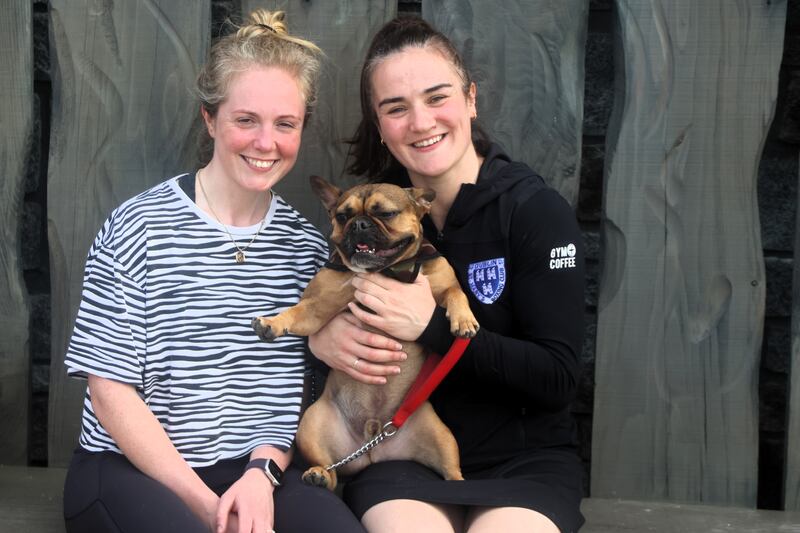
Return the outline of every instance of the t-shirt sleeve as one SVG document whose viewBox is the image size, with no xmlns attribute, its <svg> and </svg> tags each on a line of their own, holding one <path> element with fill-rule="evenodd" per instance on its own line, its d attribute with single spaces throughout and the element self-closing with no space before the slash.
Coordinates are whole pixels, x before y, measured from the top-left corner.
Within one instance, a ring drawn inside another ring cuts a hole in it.
<svg viewBox="0 0 800 533">
<path fill-rule="evenodd" d="M 69 376 L 85 378 L 90 374 L 142 387 L 142 366 L 141 359 L 144 343 L 144 320 L 142 316 L 145 299 L 144 292 L 131 276 L 117 254 L 118 244 L 114 242 L 112 226 L 107 222 L 95 240 L 89 252 L 86 263 L 81 300 L 75 324 L 65 359 L 65 365 Z"/>
</svg>

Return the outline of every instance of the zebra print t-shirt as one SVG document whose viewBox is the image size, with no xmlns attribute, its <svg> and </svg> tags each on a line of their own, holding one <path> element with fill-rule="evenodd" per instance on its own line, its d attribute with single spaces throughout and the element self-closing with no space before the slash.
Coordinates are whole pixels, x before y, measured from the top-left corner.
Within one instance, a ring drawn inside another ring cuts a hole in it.
<svg viewBox="0 0 800 533">
<path fill-rule="evenodd" d="M 223 226 L 200 210 L 178 185 L 179 175 L 120 205 L 103 225 L 88 254 L 81 303 L 65 361 L 69 375 L 84 378 L 91 374 L 131 384 L 161 423 L 174 445 L 192 467 L 208 466 L 222 459 L 242 457 L 258 446 L 267 444 L 286 450 L 293 442 L 300 412 L 304 367 L 304 340 L 294 336 L 283 337 L 269 344 L 258 339 L 250 325 L 253 316 L 273 315 L 295 304 L 308 282 L 327 257 L 325 240 L 308 222 L 276 194 L 272 200 L 264 227 L 247 250 L 245 264 L 234 263 L 235 249 Z M 87 389 L 79 444 L 88 451 L 120 451 L 96 418 Z M 245 246 L 258 229 L 257 225 L 245 228 L 228 228 L 240 246 Z"/>
</svg>

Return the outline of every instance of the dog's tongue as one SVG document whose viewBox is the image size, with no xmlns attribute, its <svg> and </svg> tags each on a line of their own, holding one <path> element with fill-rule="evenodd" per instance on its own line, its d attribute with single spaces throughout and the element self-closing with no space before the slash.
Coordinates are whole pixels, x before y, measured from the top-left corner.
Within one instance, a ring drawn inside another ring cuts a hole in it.
<svg viewBox="0 0 800 533">
<path fill-rule="evenodd" d="M 396 252 L 398 248 L 397 247 L 393 248 L 384 250 L 380 250 L 376 252 L 377 255 L 383 257 L 388 257 L 392 255 Z"/>
<path fill-rule="evenodd" d="M 356 249 L 361 252 L 365 252 L 369 250 L 370 249 L 368 245 L 362 243 L 358 243 L 356 246 Z"/>
</svg>

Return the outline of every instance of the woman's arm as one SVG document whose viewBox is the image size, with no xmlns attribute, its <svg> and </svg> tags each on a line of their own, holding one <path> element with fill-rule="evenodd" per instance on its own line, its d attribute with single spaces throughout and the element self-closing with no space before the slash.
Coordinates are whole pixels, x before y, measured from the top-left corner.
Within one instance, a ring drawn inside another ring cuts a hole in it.
<svg viewBox="0 0 800 533">
<path fill-rule="evenodd" d="M 316 357 L 328 366 L 345 372 L 355 379 L 370 384 L 386 384 L 385 376 L 399 373 L 400 368 L 390 363 L 406 359 L 406 355 L 402 350 L 402 345 L 395 340 L 381 334 L 367 331 L 364 324 L 350 313 L 344 311 L 330 321 L 323 329 L 309 337 L 309 348 Z"/>
<path fill-rule="evenodd" d="M 547 191 L 534 196 L 518 208 L 512 222 L 509 243 L 511 269 L 506 288 L 511 307 L 513 336 L 500 334 L 483 325 L 453 372 L 468 372 L 528 400 L 531 404 L 550 410 L 561 409 L 572 400 L 578 384 L 580 351 L 583 337 L 584 281 L 582 238 L 572 210 L 554 191 Z M 411 337 L 416 331 L 420 331 L 416 340 L 437 353 L 444 354 L 454 340 L 444 308 L 435 307 L 425 319 L 428 304 L 421 303 L 418 283 L 405 284 L 375 274 L 359 275 L 356 281 L 356 298 L 377 313 L 373 316 L 352 305 L 351 310 L 357 318 L 392 335 Z M 574 245 L 574 266 L 558 269 L 551 261 L 551 250 Z M 482 312 L 493 313 L 491 305 Z"/>
<path fill-rule="evenodd" d="M 196 515 L 213 530 L 216 530 L 217 507 L 219 498 L 203 482 L 181 456 L 156 418 L 139 396 L 132 385 L 89 374 L 88 383 L 92 406 L 96 416 L 106 430 L 131 463 L 148 476 L 162 483 L 179 496 Z"/>
</svg>

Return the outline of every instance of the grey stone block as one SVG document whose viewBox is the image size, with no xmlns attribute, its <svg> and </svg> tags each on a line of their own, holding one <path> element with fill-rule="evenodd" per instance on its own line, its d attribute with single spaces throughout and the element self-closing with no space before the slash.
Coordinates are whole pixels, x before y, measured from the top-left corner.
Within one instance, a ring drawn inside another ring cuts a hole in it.
<svg viewBox="0 0 800 533">
<path fill-rule="evenodd" d="M 787 34 L 784 43 L 784 51 L 782 59 L 782 67 L 793 67 L 800 66 L 800 35 L 794 34 Z"/>
<path fill-rule="evenodd" d="M 790 155 L 783 155 L 779 154 L 774 156 L 765 155 L 760 162 L 758 180 L 758 199 L 761 227 L 762 245 L 765 250 L 776 251 L 791 251 L 794 246 L 794 237 L 797 224 L 798 172 L 798 163 L 797 152 Z"/>
<path fill-rule="evenodd" d="M 24 190 L 26 194 L 36 192 L 39 188 L 40 171 L 42 162 L 41 151 L 41 143 L 42 129 L 40 107 L 40 99 L 38 94 L 34 93 L 33 98 L 33 127 L 31 137 L 28 142 L 28 152 L 25 165 L 25 173 Z"/>
<path fill-rule="evenodd" d="M 241 2 L 236 0 L 213 0 L 211 4 L 211 38 L 214 39 L 232 32 L 232 27 L 228 21 L 238 22 L 248 14 L 242 12 Z"/>
<path fill-rule="evenodd" d="M 587 308 L 596 308 L 598 304 L 599 284 L 599 263 L 592 261 L 587 261 L 585 266 L 586 270 L 585 304 Z"/>
<path fill-rule="evenodd" d="M 34 394 L 31 403 L 31 431 L 28 446 L 28 453 L 29 461 L 33 464 L 46 464 L 48 459 L 47 447 L 48 407 L 48 395 Z"/>
<path fill-rule="evenodd" d="M 593 410 L 593 401 L 595 381 L 594 382 L 596 333 L 596 315 L 586 315 L 585 320 L 586 325 L 581 357 L 581 374 L 577 393 L 571 407 L 572 412 L 577 413 L 590 414 Z"/>
<path fill-rule="evenodd" d="M 592 419 L 591 415 L 576 413 L 574 416 L 578 431 L 578 441 L 579 445 L 578 452 L 581 459 L 588 465 L 590 461 L 591 457 L 592 427 Z M 588 467 L 587 469 L 587 481 L 588 479 Z M 588 485 L 587 487 L 587 494 L 588 492 Z"/>
<path fill-rule="evenodd" d="M 784 432 L 786 427 L 786 403 L 787 389 L 786 376 L 767 372 L 763 372 L 760 378 L 759 391 L 759 402 L 760 406 L 759 415 L 759 425 L 761 431 L 778 432 Z"/>
<path fill-rule="evenodd" d="M 771 434 L 762 432 L 759 442 L 758 489 L 758 509 L 766 509 L 783 510 L 783 476 L 785 449 L 785 440 L 782 434 Z M 771 529 L 764 529 L 764 531 L 779 531 L 784 528 L 776 526 Z"/>
<path fill-rule="evenodd" d="M 50 294 L 34 294 L 29 296 L 29 300 L 31 309 L 31 316 L 29 332 L 29 342 L 31 357 L 33 363 L 44 363 L 49 364 L 51 356 L 50 352 L 51 346 L 50 336 L 51 324 L 51 299 Z"/>
<path fill-rule="evenodd" d="M 800 73 L 795 72 L 791 77 L 787 85 L 782 99 L 783 105 L 783 113 L 777 113 L 775 118 L 778 122 L 778 135 L 781 140 L 788 143 L 796 144 L 800 144 Z"/>
<path fill-rule="evenodd" d="M 591 230 L 584 230 L 582 233 L 583 238 L 585 258 L 589 261 L 599 261 L 600 257 L 600 235 L 599 231 Z"/>
<path fill-rule="evenodd" d="M 605 148 L 601 145 L 584 143 L 582 147 L 580 186 L 577 209 L 577 216 L 580 221 L 589 222 L 595 222 L 600 221 L 602 212 L 602 200 Z"/>
<path fill-rule="evenodd" d="M 24 202 L 21 229 L 21 266 L 23 270 L 34 270 L 42 267 L 42 234 L 41 229 L 43 214 L 42 206 L 34 202 Z"/>
<path fill-rule="evenodd" d="M 791 356 L 791 331 L 790 320 L 788 319 L 767 319 L 765 323 L 761 367 L 772 372 L 788 375 L 790 366 Z"/>
<path fill-rule="evenodd" d="M 606 132 L 614 100 L 614 76 L 613 43 L 611 34 L 603 32 L 595 32 L 589 31 L 587 37 L 585 56 L 585 81 L 583 134 L 593 136 L 603 136 Z"/>
<path fill-rule="evenodd" d="M 765 257 L 766 273 L 766 317 L 790 317 L 792 313 L 792 289 L 793 263 L 792 259 L 773 257 Z"/>
<path fill-rule="evenodd" d="M 613 0 L 590 0 L 590 10 L 610 10 L 613 4 Z"/>
<path fill-rule="evenodd" d="M 48 31 L 49 25 L 49 15 L 47 12 L 33 11 L 33 42 L 34 80 L 51 80 L 51 68 Z"/>
<path fill-rule="evenodd" d="M 31 383 L 31 389 L 32 393 L 36 394 L 38 393 L 47 394 L 49 387 L 49 383 L 50 367 L 49 363 L 38 363 L 32 364 L 31 371 L 32 382 Z"/>
</svg>

